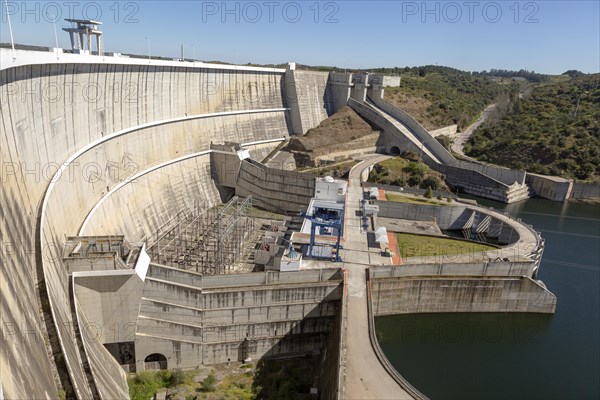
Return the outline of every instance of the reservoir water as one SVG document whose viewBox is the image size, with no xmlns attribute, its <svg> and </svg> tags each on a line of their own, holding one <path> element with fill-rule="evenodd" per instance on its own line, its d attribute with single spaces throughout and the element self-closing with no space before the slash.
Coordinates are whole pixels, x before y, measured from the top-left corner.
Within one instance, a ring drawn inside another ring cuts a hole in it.
<svg viewBox="0 0 600 400">
<path fill-rule="evenodd" d="M 376 318 L 376 329 L 382 349 L 395 368 L 420 391 L 432 399 L 599 399 L 600 393 L 600 207 L 583 204 L 552 202 L 540 199 L 533 199 L 509 205 L 477 199 L 480 204 L 503 210 L 531 225 L 542 234 L 547 242 L 538 278 L 558 297 L 556 313 L 551 315 L 497 313 L 427 314 L 381 317 Z"/>
</svg>

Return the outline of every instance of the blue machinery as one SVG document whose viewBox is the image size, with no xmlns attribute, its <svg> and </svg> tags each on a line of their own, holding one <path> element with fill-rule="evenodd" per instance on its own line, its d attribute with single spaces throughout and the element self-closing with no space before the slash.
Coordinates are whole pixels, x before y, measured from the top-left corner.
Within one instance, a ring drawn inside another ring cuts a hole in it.
<svg viewBox="0 0 600 400">
<path fill-rule="evenodd" d="M 313 248 L 315 243 L 316 229 L 317 227 L 322 228 L 329 228 L 337 230 L 337 238 L 335 250 L 335 262 L 342 262 L 340 255 L 340 242 L 343 232 L 344 208 L 339 212 L 339 216 L 334 217 L 330 215 L 308 215 L 302 210 L 300 213 L 301 216 L 311 221 L 311 228 L 308 256 L 314 259 Z"/>
</svg>

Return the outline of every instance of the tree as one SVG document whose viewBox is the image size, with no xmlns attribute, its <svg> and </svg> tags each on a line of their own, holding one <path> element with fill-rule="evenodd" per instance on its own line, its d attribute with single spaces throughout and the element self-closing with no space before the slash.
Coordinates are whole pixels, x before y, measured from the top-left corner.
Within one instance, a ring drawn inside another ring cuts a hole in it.
<svg viewBox="0 0 600 400">
<path fill-rule="evenodd" d="M 420 188 L 425 189 L 430 188 L 433 190 L 438 190 L 440 186 L 440 181 L 434 176 L 428 176 L 419 184 Z"/>
<path fill-rule="evenodd" d="M 433 192 L 431 187 L 428 187 L 424 195 L 425 198 L 431 199 L 433 197 L 433 193 L 431 192 Z"/>
<path fill-rule="evenodd" d="M 176 369 L 172 371 L 170 378 L 170 385 L 173 387 L 180 385 L 185 383 L 186 378 L 184 372 L 180 369 Z"/>
<path fill-rule="evenodd" d="M 394 185 L 402 187 L 406 186 L 406 180 L 403 178 L 397 178 L 393 183 Z"/>
<path fill-rule="evenodd" d="M 582 164 L 577 170 L 575 174 L 577 178 L 581 180 L 585 180 L 589 178 L 594 171 L 595 167 L 592 163 L 588 162 Z"/>
<path fill-rule="evenodd" d="M 420 176 L 414 175 L 415 176 L 411 176 L 408 180 L 408 185 L 411 186 L 420 186 L 418 185 L 422 182 L 422 178 Z"/>
<path fill-rule="evenodd" d="M 410 161 L 407 166 L 403 168 L 404 171 L 412 175 L 413 176 L 418 176 L 421 178 L 423 178 L 425 174 L 426 170 L 426 166 L 420 162 L 416 162 Z"/>
<path fill-rule="evenodd" d="M 202 391 L 205 392 L 213 392 L 215 391 L 215 387 L 216 379 L 215 377 L 212 373 L 209 375 L 203 380 L 202 385 Z"/>
</svg>

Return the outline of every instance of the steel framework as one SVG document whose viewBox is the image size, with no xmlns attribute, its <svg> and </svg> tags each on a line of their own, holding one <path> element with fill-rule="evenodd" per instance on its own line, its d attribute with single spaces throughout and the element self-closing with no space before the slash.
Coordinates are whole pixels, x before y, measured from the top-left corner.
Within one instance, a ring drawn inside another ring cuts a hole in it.
<svg viewBox="0 0 600 400">
<path fill-rule="evenodd" d="M 244 248 L 244 244 L 252 234 L 254 230 L 254 218 L 250 216 L 252 205 L 252 197 L 241 198 L 235 196 L 222 207 L 214 207 L 209 209 L 205 203 L 201 203 L 189 210 L 182 211 L 158 229 L 154 235 L 148 239 L 148 252 L 153 262 L 169 266 L 190 270 L 206 274 L 224 274 L 232 271 L 241 258 Z"/>
</svg>

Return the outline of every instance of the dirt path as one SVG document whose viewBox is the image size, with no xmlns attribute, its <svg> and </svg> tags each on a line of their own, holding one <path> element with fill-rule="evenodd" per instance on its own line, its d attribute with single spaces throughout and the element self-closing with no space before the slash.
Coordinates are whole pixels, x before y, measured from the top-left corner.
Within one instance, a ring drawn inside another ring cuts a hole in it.
<svg viewBox="0 0 600 400">
<path fill-rule="evenodd" d="M 462 132 L 458 132 L 453 143 L 452 142 L 451 150 L 458 154 L 466 157 L 463 151 L 464 145 L 469 138 L 472 134 L 480 125 L 486 121 L 490 114 L 494 111 L 498 104 L 491 104 L 485 109 L 477 120 Z"/>
</svg>

